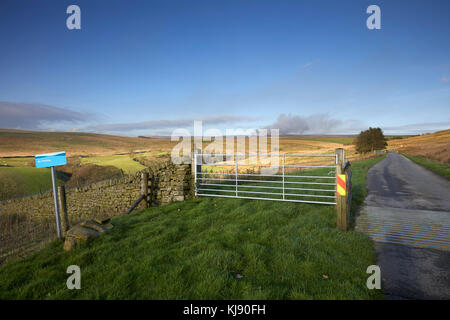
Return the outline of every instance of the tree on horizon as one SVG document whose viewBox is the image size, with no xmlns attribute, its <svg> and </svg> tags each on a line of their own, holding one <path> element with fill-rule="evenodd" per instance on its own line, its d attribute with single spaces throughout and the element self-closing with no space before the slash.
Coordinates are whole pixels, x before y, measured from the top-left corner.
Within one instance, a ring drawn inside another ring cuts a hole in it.
<svg viewBox="0 0 450 320">
<path fill-rule="evenodd" d="M 386 149 L 387 144 L 386 139 L 381 128 L 373 128 L 369 127 L 369 130 L 361 131 L 359 135 L 356 137 L 355 141 L 356 151 L 361 154 L 362 153 L 372 152 L 375 150 L 381 150 Z"/>
</svg>

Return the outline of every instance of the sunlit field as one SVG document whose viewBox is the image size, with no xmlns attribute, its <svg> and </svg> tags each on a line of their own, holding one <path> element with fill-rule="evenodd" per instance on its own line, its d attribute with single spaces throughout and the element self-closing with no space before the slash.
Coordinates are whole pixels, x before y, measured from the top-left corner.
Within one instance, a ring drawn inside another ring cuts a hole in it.
<svg viewBox="0 0 450 320">
<path fill-rule="evenodd" d="M 68 252 L 63 251 L 61 242 L 55 241 L 39 252 L 21 261 L 9 263 L 0 268 L 0 299 L 375 299 L 384 297 L 380 290 L 369 290 L 366 286 L 366 267 L 375 263 L 375 253 L 370 238 L 355 231 L 343 232 L 336 229 L 336 213 L 333 206 L 269 201 L 201 197 L 200 198 L 153 208 L 126 216 L 117 217 L 112 220 L 114 227 L 111 231 Z M 383 158 L 353 163 L 354 173 L 352 178 L 355 190 L 354 206 L 358 206 L 365 195 L 365 175 L 369 167 Z M 83 271 L 82 290 L 67 290 L 65 268 L 73 264 L 79 265 Z"/>
</svg>

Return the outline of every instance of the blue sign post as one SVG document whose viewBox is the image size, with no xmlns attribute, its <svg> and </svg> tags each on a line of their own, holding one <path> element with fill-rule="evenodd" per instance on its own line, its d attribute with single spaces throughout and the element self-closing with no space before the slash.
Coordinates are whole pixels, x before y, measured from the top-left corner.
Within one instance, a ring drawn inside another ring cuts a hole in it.
<svg viewBox="0 0 450 320">
<path fill-rule="evenodd" d="M 59 211 L 57 190 L 55 168 L 53 167 L 67 164 L 66 152 L 58 152 L 54 153 L 36 155 L 35 158 L 36 167 L 39 168 L 51 167 L 52 181 L 53 187 L 54 201 L 55 207 L 56 221 L 58 237 L 61 239 L 62 237 L 61 227 L 61 223 Z"/>
</svg>

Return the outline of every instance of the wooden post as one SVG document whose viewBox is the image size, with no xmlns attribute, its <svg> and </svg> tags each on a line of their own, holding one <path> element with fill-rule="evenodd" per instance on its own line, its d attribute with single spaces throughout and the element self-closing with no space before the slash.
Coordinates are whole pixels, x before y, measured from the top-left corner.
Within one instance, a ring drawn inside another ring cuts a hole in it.
<svg viewBox="0 0 450 320">
<path fill-rule="evenodd" d="M 350 227 L 351 223 L 351 215 L 350 208 L 351 210 L 352 192 L 352 185 L 351 181 L 352 173 L 350 163 L 345 170 L 347 185 L 346 206 L 347 204 L 346 210 L 346 214 L 347 228 Z"/>
<path fill-rule="evenodd" d="M 148 194 L 148 172 L 142 172 L 141 177 L 141 195 L 145 196 L 144 197 L 145 203 L 145 207 L 147 208 L 149 207 Z"/>
<path fill-rule="evenodd" d="M 56 180 L 56 173 L 55 168 L 56 167 L 52 166 L 51 167 L 52 185 L 53 191 L 55 210 L 56 226 L 57 230 L 57 234 L 59 239 L 62 239 L 61 221 L 60 216 L 58 201 L 58 190 Z"/>
<path fill-rule="evenodd" d="M 70 227 L 69 221 L 66 199 L 65 186 L 59 186 L 58 189 L 58 197 L 59 207 L 61 211 L 62 215 L 61 223 L 62 225 L 62 230 L 64 236 L 69 229 Z"/>
<path fill-rule="evenodd" d="M 152 206 L 154 201 L 156 198 L 156 185 L 155 175 L 152 173 L 150 180 L 150 185 L 149 202 L 149 206 Z"/>
<path fill-rule="evenodd" d="M 346 231 L 348 227 L 347 210 L 347 196 L 340 196 L 336 191 L 336 199 L 337 221 L 337 227 L 342 230 Z M 344 174 L 345 150 L 339 147 L 336 151 L 337 160 L 336 173 L 336 182 L 338 175 Z"/>
</svg>

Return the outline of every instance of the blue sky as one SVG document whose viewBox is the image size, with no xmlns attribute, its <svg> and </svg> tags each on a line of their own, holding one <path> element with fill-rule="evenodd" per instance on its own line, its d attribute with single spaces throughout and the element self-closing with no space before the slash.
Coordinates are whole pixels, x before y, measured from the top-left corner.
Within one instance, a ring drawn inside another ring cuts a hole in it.
<svg viewBox="0 0 450 320">
<path fill-rule="evenodd" d="M 128 135 L 170 134 L 174 127 L 191 127 L 194 119 L 205 121 L 205 127 L 230 128 L 246 128 L 279 127 L 282 133 L 354 133 L 369 126 L 379 126 L 391 134 L 430 132 L 450 127 L 450 1 L 321 1 L 248 1 L 213 0 L 205 1 L 45 1 L 3 0 L 0 5 L 0 127 L 48 130 L 76 130 Z M 66 7 L 76 3 L 81 9 L 81 30 L 68 30 L 66 26 Z M 366 26 L 366 7 L 376 3 L 381 9 L 381 30 L 369 30 Z"/>
</svg>

